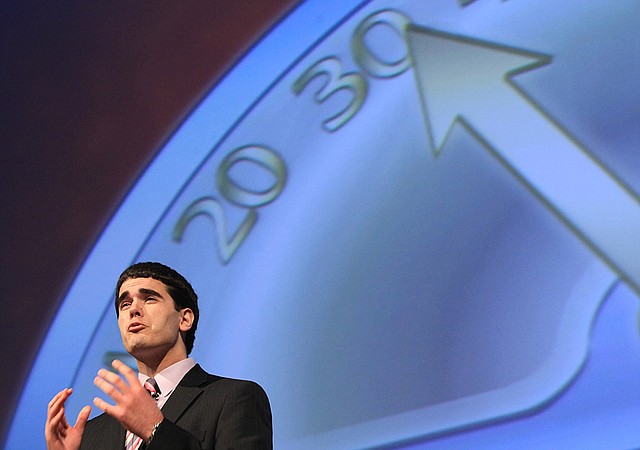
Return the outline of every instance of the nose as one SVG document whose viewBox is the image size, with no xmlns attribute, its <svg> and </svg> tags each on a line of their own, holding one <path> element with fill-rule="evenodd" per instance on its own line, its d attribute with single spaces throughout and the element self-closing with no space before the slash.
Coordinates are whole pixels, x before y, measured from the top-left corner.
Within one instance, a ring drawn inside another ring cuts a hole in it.
<svg viewBox="0 0 640 450">
<path fill-rule="evenodd" d="M 141 302 L 134 300 L 131 304 L 128 311 L 129 311 L 130 317 L 132 317 L 141 316 L 142 312 L 141 306 Z"/>
</svg>

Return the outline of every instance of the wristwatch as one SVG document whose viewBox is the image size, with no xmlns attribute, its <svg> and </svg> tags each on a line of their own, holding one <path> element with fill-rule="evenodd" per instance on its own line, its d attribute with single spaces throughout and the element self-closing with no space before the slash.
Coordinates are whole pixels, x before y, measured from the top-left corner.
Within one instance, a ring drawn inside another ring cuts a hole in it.
<svg viewBox="0 0 640 450">
<path fill-rule="evenodd" d="M 154 437 L 158 429 L 162 422 L 156 422 L 154 426 L 149 437 L 143 441 L 142 446 L 143 444 L 143 448 L 145 448 L 150 444 Z"/>
</svg>

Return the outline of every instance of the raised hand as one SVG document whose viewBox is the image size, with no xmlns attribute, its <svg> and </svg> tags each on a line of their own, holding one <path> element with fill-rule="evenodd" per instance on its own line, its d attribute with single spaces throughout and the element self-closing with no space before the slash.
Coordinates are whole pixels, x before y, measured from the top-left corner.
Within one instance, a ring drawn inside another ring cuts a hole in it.
<svg viewBox="0 0 640 450">
<path fill-rule="evenodd" d="M 86 406 L 79 412 L 76 422 L 74 426 L 70 426 L 66 419 L 64 406 L 67 399 L 72 393 L 72 389 L 68 388 L 59 392 L 48 404 L 47 417 L 45 428 L 45 439 L 48 450 L 77 450 L 80 446 L 81 441 L 85 426 L 91 411 L 91 406 Z"/>
<path fill-rule="evenodd" d="M 102 369 L 98 372 L 98 376 L 94 379 L 94 384 L 114 401 L 115 405 L 110 404 L 97 397 L 94 400 L 94 405 L 120 422 L 124 428 L 145 439 L 149 437 L 156 423 L 161 422 L 164 417 L 158 407 L 156 402 L 139 382 L 135 372 L 119 360 L 114 360 L 112 365 L 122 376 L 110 371 Z"/>
</svg>

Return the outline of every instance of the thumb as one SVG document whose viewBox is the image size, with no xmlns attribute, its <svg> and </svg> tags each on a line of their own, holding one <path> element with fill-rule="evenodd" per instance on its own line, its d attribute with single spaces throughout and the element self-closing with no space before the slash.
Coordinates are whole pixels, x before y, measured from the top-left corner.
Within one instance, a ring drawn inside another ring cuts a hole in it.
<svg viewBox="0 0 640 450">
<path fill-rule="evenodd" d="M 79 412 L 74 428 L 78 429 L 78 431 L 83 432 L 84 429 L 91 411 L 91 407 L 87 405 Z"/>
</svg>

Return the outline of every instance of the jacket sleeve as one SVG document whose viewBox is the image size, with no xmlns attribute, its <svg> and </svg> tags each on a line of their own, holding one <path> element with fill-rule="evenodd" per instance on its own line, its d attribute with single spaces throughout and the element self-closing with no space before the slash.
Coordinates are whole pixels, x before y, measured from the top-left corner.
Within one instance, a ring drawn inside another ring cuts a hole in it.
<svg viewBox="0 0 640 450">
<path fill-rule="evenodd" d="M 235 380 L 227 383 L 224 389 L 222 404 L 211 408 L 218 411 L 210 415 L 210 419 L 215 418 L 208 426 L 206 443 L 204 447 L 200 439 L 180 426 L 180 419 L 177 425 L 165 418 L 158 428 L 154 436 L 146 450 L 272 450 L 272 419 L 270 407 L 267 395 L 259 385 L 250 381 L 239 381 Z M 199 397 L 199 401 L 206 400 Z M 209 419 L 203 419 L 204 423 Z"/>
<path fill-rule="evenodd" d="M 200 450 L 201 448 L 200 442 L 191 434 L 165 418 L 159 426 L 152 440 L 146 448 L 146 450 Z"/>
<path fill-rule="evenodd" d="M 248 381 L 235 383 L 235 389 L 229 391 L 222 407 L 216 432 L 216 440 L 215 450 L 241 449 L 246 450 L 272 450 L 272 417 L 269 403 L 266 393 L 258 384 Z"/>
</svg>

